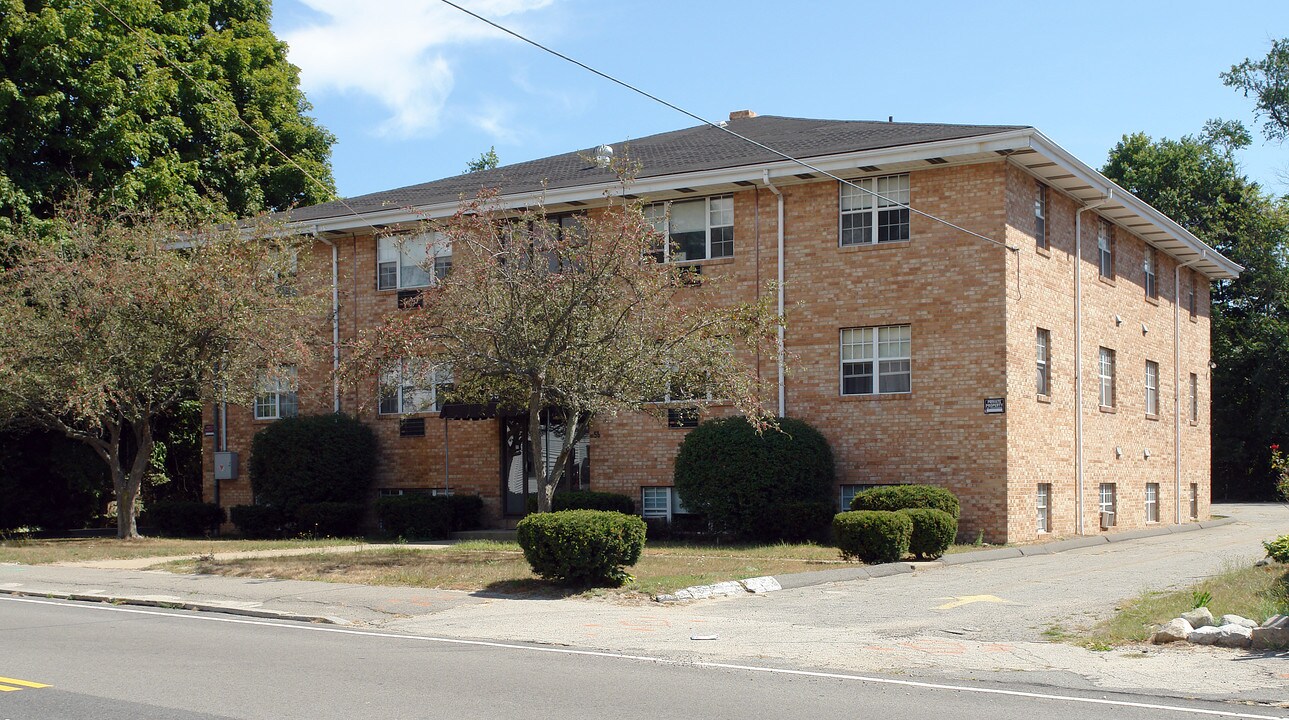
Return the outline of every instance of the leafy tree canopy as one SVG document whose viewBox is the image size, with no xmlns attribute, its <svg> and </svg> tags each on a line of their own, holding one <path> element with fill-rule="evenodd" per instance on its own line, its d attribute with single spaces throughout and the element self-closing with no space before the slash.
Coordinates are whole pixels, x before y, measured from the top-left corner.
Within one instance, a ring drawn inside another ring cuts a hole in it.
<svg viewBox="0 0 1289 720">
<path fill-rule="evenodd" d="M 1246 59 L 1221 75 L 1224 84 L 1242 91 L 1245 97 L 1255 97 L 1255 114 L 1263 123 L 1263 133 L 1268 140 L 1284 140 L 1289 134 L 1289 39 L 1278 39 L 1273 41 L 1267 56 L 1260 60 Z"/>
<path fill-rule="evenodd" d="M 488 151 L 480 154 L 479 158 L 467 162 L 467 172 L 474 172 L 494 169 L 499 166 L 499 158 L 495 150 L 495 146 L 491 146 Z"/>
<path fill-rule="evenodd" d="M 270 0 L 110 0 L 104 3 L 73 0 L 0 0 L 0 191 L 0 225 L 50 217 L 56 204 L 78 186 L 121 206 L 170 207 L 196 214 L 218 209 L 239 216 L 328 200 L 335 194 L 328 158 L 335 138 L 306 114 L 311 109 L 298 86 L 298 69 L 286 61 L 286 46 L 270 32 Z M 314 182 L 267 143 L 274 144 L 323 184 Z"/>
<path fill-rule="evenodd" d="M 1189 229 L 1216 249 L 1246 267 L 1238 281 L 1217 283 L 1213 289 L 1212 326 L 1212 354 L 1217 367 L 1212 371 L 1213 477 L 1216 497 L 1269 497 L 1273 485 L 1268 465 L 1270 444 L 1289 441 L 1289 214 L 1282 200 L 1271 197 L 1241 172 L 1234 153 L 1250 143 L 1249 134 L 1237 123 L 1210 121 L 1199 136 L 1154 140 L 1141 133 L 1125 136 L 1111 151 L 1103 173 Z"/>
</svg>

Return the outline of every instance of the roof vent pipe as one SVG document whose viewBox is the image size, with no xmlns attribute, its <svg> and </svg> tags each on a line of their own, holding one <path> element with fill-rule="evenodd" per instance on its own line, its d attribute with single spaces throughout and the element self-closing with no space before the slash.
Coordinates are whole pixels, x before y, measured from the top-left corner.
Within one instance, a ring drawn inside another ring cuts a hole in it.
<svg viewBox="0 0 1289 720">
<path fill-rule="evenodd" d="M 595 155 L 595 162 L 598 167 L 603 168 L 607 168 L 611 163 L 614 156 L 614 151 L 612 147 L 606 144 L 602 144 L 596 148 Z"/>
</svg>

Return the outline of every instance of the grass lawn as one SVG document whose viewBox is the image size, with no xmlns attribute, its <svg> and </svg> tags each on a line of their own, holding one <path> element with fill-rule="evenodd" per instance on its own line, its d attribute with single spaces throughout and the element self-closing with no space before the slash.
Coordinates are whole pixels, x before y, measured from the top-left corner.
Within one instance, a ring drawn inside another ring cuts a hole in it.
<svg viewBox="0 0 1289 720">
<path fill-rule="evenodd" d="M 397 548 L 357 552 L 340 556 L 319 554 L 223 561 L 190 560 L 166 565 L 165 569 L 247 577 L 262 577 L 477 591 L 483 590 L 509 594 L 564 594 L 568 592 L 533 575 L 517 543 L 477 541 L 461 543 L 446 549 Z M 835 548 L 815 545 L 703 546 L 661 542 L 648 544 L 639 563 L 627 570 L 637 577 L 633 583 L 612 592 L 624 595 L 655 595 L 690 586 L 751 577 L 843 567 Z"/>
<path fill-rule="evenodd" d="M 359 544 L 362 540 L 292 540 L 264 541 L 221 539 L 194 539 L 146 538 L 138 540 L 124 541 L 113 538 L 79 538 L 75 539 L 0 539 L 0 563 L 46 564 L 50 563 L 154 557 L 195 555 L 223 552 L 314 547 Z"/>
<path fill-rule="evenodd" d="M 1174 591 L 1146 593 L 1121 605 L 1114 617 L 1097 625 L 1084 635 L 1066 634 L 1056 627 L 1048 631 L 1049 637 L 1068 641 L 1094 649 L 1105 650 L 1120 644 L 1147 642 L 1156 627 L 1194 608 L 1196 593 L 1211 593 L 1211 599 L 1207 605 L 1216 618 L 1224 614 L 1235 614 L 1261 622 L 1276 614 L 1289 614 L 1289 573 L 1285 566 L 1272 564 L 1264 567 L 1242 567 L 1229 569 L 1205 580 L 1190 588 Z"/>
</svg>

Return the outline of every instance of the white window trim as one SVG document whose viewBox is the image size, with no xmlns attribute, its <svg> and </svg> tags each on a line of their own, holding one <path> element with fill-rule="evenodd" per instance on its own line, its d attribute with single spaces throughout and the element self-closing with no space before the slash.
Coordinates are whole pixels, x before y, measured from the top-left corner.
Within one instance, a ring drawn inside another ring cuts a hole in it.
<svg viewBox="0 0 1289 720">
<path fill-rule="evenodd" d="M 1099 397 L 1099 406 L 1105 408 L 1115 408 L 1116 397 L 1115 380 L 1115 352 L 1111 349 L 1100 346 L 1098 359 Z M 1109 402 L 1105 402 L 1108 388 Z"/>
<path fill-rule="evenodd" d="M 1115 239 L 1113 225 L 1102 217 L 1098 224 L 1098 271 L 1101 278 L 1112 280 L 1115 278 Z"/>
<path fill-rule="evenodd" d="M 712 229 L 730 227 L 732 236 L 734 226 L 733 209 L 733 194 L 709 196 L 704 198 L 680 198 L 651 204 L 645 207 L 645 216 L 648 221 L 661 220 L 662 228 L 656 228 L 663 235 L 663 262 L 668 263 L 674 262 L 678 264 L 701 263 L 713 260 L 735 257 L 733 247 L 728 255 L 712 256 Z M 671 206 L 677 203 L 705 201 L 705 258 L 679 260 L 672 260 L 671 227 Z M 730 224 L 712 225 L 712 204 L 713 200 L 729 200 Z M 650 213 L 656 208 L 661 208 L 662 214 L 661 218 L 650 218 Z"/>
<path fill-rule="evenodd" d="M 1198 424 L 1199 418 L 1198 385 L 1198 377 L 1196 373 L 1189 373 L 1190 403 L 1189 409 L 1190 419 L 1191 424 Z"/>
<path fill-rule="evenodd" d="M 1038 483 L 1036 490 L 1037 532 L 1046 534 L 1051 532 L 1051 483 Z"/>
<path fill-rule="evenodd" d="M 1160 484 L 1156 483 L 1147 483 L 1145 489 L 1145 501 L 1146 523 L 1159 523 L 1159 494 Z M 1153 500 L 1152 497 L 1152 489 L 1153 491 Z"/>
<path fill-rule="evenodd" d="M 664 519 L 671 521 L 676 514 L 686 514 L 686 510 L 680 500 L 674 486 L 641 486 L 641 517 L 648 519 Z M 656 493 L 661 492 L 665 501 L 666 507 L 665 512 L 651 511 L 646 504 L 645 499 L 651 492 Z"/>
<path fill-rule="evenodd" d="M 1116 507 L 1117 503 L 1117 489 L 1115 483 L 1101 483 L 1099 487 L 1098 504 L 1099 518 L 1109 515 L 1110 521 L 1108 524 L 1102 523 L 1103 528 L 1115 527 L 1117 523 Z"/>
<path fill-rule="evenodd" d="M 442 233 L 434 232 L 415 235 L 396 235 L 377 237 L 376 261 L 378 290 L 399 290 L 432 287 L 451 267 L 452 250 L 450 241 Z M 424 242 L 426 246 L 427 270 L 430 282 L 421 284 L 413 284 L 404 281 L 402 270 L 405 264 L 403 260 L 404 250 L 407 244 Z M 398 258 L 394 262 L 394 284 L 382 284 L 380 266 L 386 262 L 381 260 L 382 251 L 387 249 L 397 251 Z M 440 260 L 446 260 L 446 268 L 440 273 Z"/>
<path fill-rule="evenodd" d="M 1038 395 L 1050 398 L 1051 392 L 1051 336 L 1050 331 L 1044 328 L 1036 328 L 1036 375 L 1041 372 L 1042 382 L 1036 389 Z"/>
<path fill-rule="evenodd" d="M 1159 416 L 1159 366 L 1157 362 L 1146 360 L 1145 383 L 1145 411 L 1148 416 Z"/>
<path fill-rule="evenodd" d="M 839 367 L 839 395 L 844 396 L 899 395 L 912 394 L 912 336 L 910 323 L 897 325 L 873 326 L 843 328 L 839 330 Z M 909 332 L 909 352 L 907 356 L 891 357 L 881 357 L 879 337 L 881 329 L 907 328 Z M 856 363 L 869 361 L 872 365 L 872 391 L 867 393 L 847 393 L 845 387 L 845 367 L 847 363 Z M 909 390 L 882 392 L 881 387 L 881 379 L 883 375 L 890 376 L 901 375 L 905 373 L 881 373 L 880 362 L 900 362 L 909 362 Z M 871 334 L 871 342 L 873 349 L 873 357 L 869 359 L 847 360 L 843 351 L 845 344 L 845 335 L 847 331 L 863 331 Z"/>
<path fill-rule="evenodd" d="M 1048 188 L 1044 183 L 1036 181 L 1035 208 L 1035 233 L 1036 247 L 1046 250 L 1050 248 L 1049 235 L 1047 222 L 1048 196 Z"/>
<path fill-rule="evenodd" d="M 268 371 L 260 371 L 257 378 L 257 393 L 252 403 L 255 420 L 275 420 L 298 415 L 298 375 L 295 367 L 280 367 L 274 377 L 269 377 Z M 294 396 L 294 402 L 290 404 L 295 408 L 295 412 L 286 415 L 282 413 L 284 397 Z M 271 406 L 271 411 L 261 411 Z"/>
<path fill-rule="evenodd" d="M 1147 245 L 1143 263 L 1144 288 L 1146 297 L 1153 299 L 1159 298 L 1157 277 L 1158 259 L 1157 252 L 1153 246 Z"/>
<path fill-rule="evenodd" d="M 843 209 L 843 202 L 849 189 L 855 189 L 844 183 L 838 183 L 838 247 L 850 247 L 907 242 L 912 239 L 911 224 L 911 183 L 908 172 L 850 180 L 855 185 L 868 188 L 855 191 L 872 200 L 872 207 L 848 210 Z M 878 235 L 879 212 L 902 209 L 910 213 L 909 238 L 879 242 Z M 849 215 L 859 215 L 870 214 L 870 239 L 865 242 L 845 242 L 844 229 L 844 218 Z M 905 188 L 898 188 L 893 194 L 889 191 L 878 191 L 877 186 L 882 180 L 894 180 L 909 186 Z M 908 193 L 908 199 L 903 201 L 898 196 Z M 883 205 L 878 204 L 886 201 L 881 198 L 889 198 L 889 204 Z"/>
<path fill-rule="evenodd" d="M 385 378 L 381 378 L 378 388 L 378 400 L 377 404 L 378 414 L 384 416 L 398 416 L 431 414 L 442 411 L 443 401 L 440 391 L 441 386 L 451 384 L 452 376 L 450 369 L 430 365 L 429 370 L 429 383 L 427 388 L 408 381 L 411 374 L 408 368 L 409 360 L 400 360 L 397 365 L 387 369 L 386 375 L 396 382 L 390 382 L 387 387 Z M 406 399 L 404 391 L 429 389 L 430 398 L 427 408 L 405 410 Z M 388 397 L 392 397 L 397 405 L 398 411 L 389 411 L 384 408 L 384 400 Z"/>
</svg>

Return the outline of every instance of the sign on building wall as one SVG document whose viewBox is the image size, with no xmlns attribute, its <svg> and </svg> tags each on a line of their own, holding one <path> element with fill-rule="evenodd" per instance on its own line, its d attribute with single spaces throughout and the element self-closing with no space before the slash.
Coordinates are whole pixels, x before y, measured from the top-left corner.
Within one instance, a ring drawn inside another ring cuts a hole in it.
<svg viewBox="0 0 1289 720">
<path fill-rule="evenodd" d="M 984 398 L 984 414 L 1001 414 L 1005 413 L 1005 398 L 1000 397 L 998 398 Z"/>
</svg>

